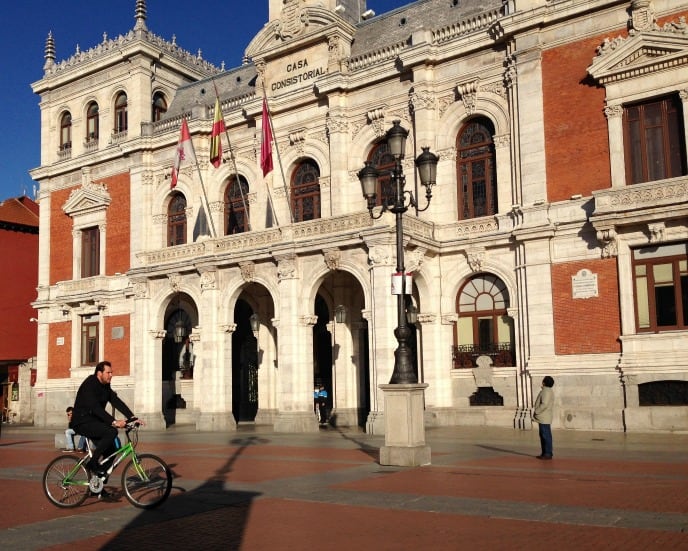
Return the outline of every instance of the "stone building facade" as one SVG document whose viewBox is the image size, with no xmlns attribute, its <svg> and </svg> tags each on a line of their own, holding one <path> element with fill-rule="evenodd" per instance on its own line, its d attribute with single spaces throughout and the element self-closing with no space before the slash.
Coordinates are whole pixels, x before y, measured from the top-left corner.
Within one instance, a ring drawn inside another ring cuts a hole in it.
<svg viewBox="0 0 688 551">
<path fill-rule="evenodd" d="M 603 430 L 688 430 L 688 153 L 688 0 L 421 0 L 375 16 L 361 0 L 269 0 L 269 21 L 247 46 L 242 66 L 225 71 L 148 30 L 146 0 L 137 0 L 133 30 L 58 62 L 52 35 L 46 40 L 44 77 L 32 86 L 41 99 L 41 165 L 30 173 L 40 184 L 40 268 L 36 306 L 39 320 L 35 424 L 62 425 L 64 409 L 97 360 L 111 359 L 118 391 L 153 428 L 192 422 L 200 430 L 226 430 L 244 422 L 269 424 L 279 431 L 317 431 L 312 388 L 322 383 L 329 392 L 330 423 L 382 432 L 384 411 L 380 385 L 389 382 L 394 363 L 397 300 L 389 285 L 396 261 L 394 216 L 388 212 L 375 220 L 368 214 L 357 174 L 368 160 L 381 171 L 378 205 L 388 197 L 390 158 L 385 136 L 395 119 L 409 132 L 403 166 L 407 186 L 422 209 L 426 205 L 413 162 L 424 145 L 440 156 L 436 183 L 428 210 L 409 209 L 404 218 L 405 269 L 413 276 L 407 301 L 415 371 L 425 384 L 425 425 L 491 425 L 531 428 L 530 405 L 544 375 L 554 376 L 557 399 L 554 427 Z M 198 162 L 181 161 L 175 188 L 170 179 L 184 118 Z M 223 158 L 216 168 L 209 159 L 216 96 L 227 132 L 222 134 Z M 273 171 L 263 173 L 264 97 L 271 113 Z"/>
</svg>

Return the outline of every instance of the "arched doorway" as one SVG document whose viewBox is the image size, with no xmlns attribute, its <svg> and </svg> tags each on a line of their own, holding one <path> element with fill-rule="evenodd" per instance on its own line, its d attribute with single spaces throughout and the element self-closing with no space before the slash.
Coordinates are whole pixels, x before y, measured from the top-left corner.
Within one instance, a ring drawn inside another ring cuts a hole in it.
<svg viewBox="0 0 688 551">
<path fill-rule="evenodd" d="M 174 424 L 177 420 L 178 409 L 186 409 L 186 399 L 179 383 L 183 379 L 190 381 L 193 379 L 193 371 L 195 359 L 191 337 L 194 327 L 198 325 L 198 311 L 192 298 L 185 293 L 180 292 L 173 296 L 167 306 L 164 318 L 165 322 L 166 333 L 162 343 L 162 403 L 163 413 L 167 426 Z"/>
<path fill-rule="evenodd" d="M 251 326 L 251 317 L 255 312 L 245 300 L 239 299 L 236 303 L 234 314 L 236 328 L 232 335 L 232 412 L 236 422 L 254 422 L 258 408 L 258 343 Z"/>
<path fill-rule="evenodd" d="M 364 307 L 365 301 L 361 285 L 352 274 L 341 270 L 336 270 L 325 276 L 318 288 L 313 305 L 317 320 L 313 328 L 313 386 L 323 385 L 328 394 L 327 407 L 329 425 L 340 426 L 365 427 L 371 410 L 372 394 L 368 352 L 368 324 L 364 317 Z"/>
<path fill-rule="evenodd" d="M 331 318 L 329 310 L 325 301 L 322 296 L 318 294 L 315 301 L 315 312 L 317 316 L 317 321 L 313 328 L 313 364 L 314 390 L 324 388 L 327 393 L 326 408 L 327 413 L 332 412 L 333 400 L 333 349 L 332 334 L 328 328 Z"/>
</svg>

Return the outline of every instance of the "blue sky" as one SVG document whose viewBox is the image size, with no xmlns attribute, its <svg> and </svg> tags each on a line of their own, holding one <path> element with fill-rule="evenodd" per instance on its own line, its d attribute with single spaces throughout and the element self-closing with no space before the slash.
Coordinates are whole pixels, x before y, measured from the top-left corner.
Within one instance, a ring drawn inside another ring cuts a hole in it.
<svg viewBox="0 0 688 551">
<path fill-rule="evenodd" d="M 17 2 L 6 2 L 2 10 L 3 28 L 0 34 L 0 119 L 4 125 L 0 140 L 0 201 L 25 194 L 33 198 L 34 183 L 27 171 L 40 165 L 40 122 L 39 97 L 33 94 L 30 84 L 42 78 L 46 36 L 52 31 L 55 43 L 57 61 L 68 58 L 75 52 L 77 44 L 83 51 L 101 42 L 105 31 L 111 39 L 128 31 L 134 27 L 135 0 L 66 0 L 60 1 L 38 0 L 21 0 Z M 204 58 L 218 66 L 224 61 L 227 70 L 240 65 L 245 48 L 267 21 L 268 0 L 241 1 L 237 0 L 194 3 L 187 0 L 147 0 L 147 28 L 159 36 L 171 41 L 173 33 L 180 47 L 195 53 L 200 47 Z M 412 0 L 367 0 L 367 7 L 380 14 L 408 3 Z"/>
</svg>

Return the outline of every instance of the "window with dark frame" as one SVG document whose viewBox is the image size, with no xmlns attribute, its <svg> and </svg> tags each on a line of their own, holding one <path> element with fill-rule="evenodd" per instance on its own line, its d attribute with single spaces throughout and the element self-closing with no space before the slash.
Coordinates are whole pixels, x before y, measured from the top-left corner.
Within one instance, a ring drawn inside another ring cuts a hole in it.
<svg viewBox="0 0 688 551">
<path fill-rule="evenodd" d="M 81 230 L 81 277 L 83 278 L 95 276 L 100 274 L 100 233 L 98 227 L 92 227 Z"/>
<path fill-rule="evenodd" d="M 118 133 L 124 132 L 128 130 L 128 107 L 127 109 L 128 102 L 126 93 L 122 92 L 118 94 L 115 103 L 115 132 Z"/>
<path fill-rule="evenodd" d="M 655 332 L 688 329 L 688 243 L 677 243 L 632 249 L 632 261 L 634 280 L 636 326 L 638 332 Z"/>
<path fill-rule="evenodd" d="M 89 106 L 87 110 L 87 128 L 86 141 L 89 142 L 98 140 L 99 136 L 99 109 L 97 103 L 93 102 Z"/>
<path fill-rule="evenodd" d="M 99 354 L 98 351 L 98 332 L 99 320 L 97 315 L 95 315 L 82 317 L 81 338 L 81 365 L 95 365 L 98 361 Z"/>
<path fill-rule="evenodd" d="M 480 117 L 466 123 L 458 134 L 456 144 L 457 152 L 458 218 L 462 220 L 492 215 L 498 213 L 495 146 L 493 138 L 494 134 L 494 126 L 488 118 Z"/>
<path fill-rule="evenodd" d="M 686 151 L 685 147 L 682 103 L 677 94 L 665 97 L 628 105 L 624 107 L 623 119 L 624 133 L 624 149 L 627 184 L 635 184 L 687 175 Z"/>
<path fill-rule="evenodd" d="M 491 274 L 478 274 L 466 282 L 457 296 L 456 308 L 459 318 L 455 331 L 455 345 L 453 349 L 453 363 L 455 368 L 476 367 L 477 358 L 484 355 L 490 357 L 495 367 L 515 366 L 513 323 L 507 312 L 509 305 L 509 297 L 507 288 L 501 279 Z"/>
<path fill-rule="evenodd" d="M 71 149 L 72 143 L 71 135 L 72 129 L 72 118 L 70 112 L 66 112 L 61 116 L 60 123 L 60 150 L 62 151 Z"/>
<path fill-rule="evenodd" d="M 153 97 L 152 106 L 152 121 L 155 122 L 160 120 L 167 110 L 167 103 L 164 96 L 161 92 L 156 92 Z"/>
<path fill-rule="evenodd" d="M 320 209 L 320 199 L 319 168 L 315 163 L 309 160 L 305 160 L 297 167 L 292 178 L 291 193 L 291 204 L 295 222 L 311 220 L 320 218 L 321 214 Z"/>
<path fill-rule="evenodd" d="M 380 206 L 385 205 L 390 206 L 394 203 L 395 190 L 393 189 L 392 174 L 394 170 L 395 164 L 394 158 L 389 151 L 388 143 L 384 141 L 375 145 L 370 154 L 368 159 L 379 172 L 376 193 L 376 206 Z"/>
<path fill-rule="evenodd" d="M 243 176 L 239 176 L 239 182 L 237 182 L 236 176 L 232 176 L 225 190 L 224 206 L 225 210 L 225 235 L 245 232 L 249 230 L 248 221 L 248 197 L 249 187 L 247 181 Z"/>
<path fill-rule="evenodd" d="M 187 225 L 187 221 L 186 210 L 187 204 L 185 196 L 179 192 L 175 192 L 172 196 L 168 206 L 168 246 L 174 246 L 186 243 Z"/>
</svg>

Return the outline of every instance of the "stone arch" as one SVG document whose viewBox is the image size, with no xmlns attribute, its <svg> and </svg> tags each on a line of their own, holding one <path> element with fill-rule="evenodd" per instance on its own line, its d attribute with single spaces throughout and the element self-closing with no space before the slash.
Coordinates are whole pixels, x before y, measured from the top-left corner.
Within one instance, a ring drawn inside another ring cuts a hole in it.
<svg viewBox="0 0 688 551">
<path fill-rule="evenodd" d="M 462 102 L 455 102 L 447 109 L 438 122 L 437 133 L 437 148 L 441 151 L 454 148 L 457 135 L 467 120 L 475 117 L 484 116 L 492 122 L 495 128 L 495 137 L 510 133 L 510 126 L 507 106 L 503 104 L 503 100 L 496 100 L 493 94 L 483 94 L 476 102 L 475 110 L 469 114 Z"/>
</svg>

